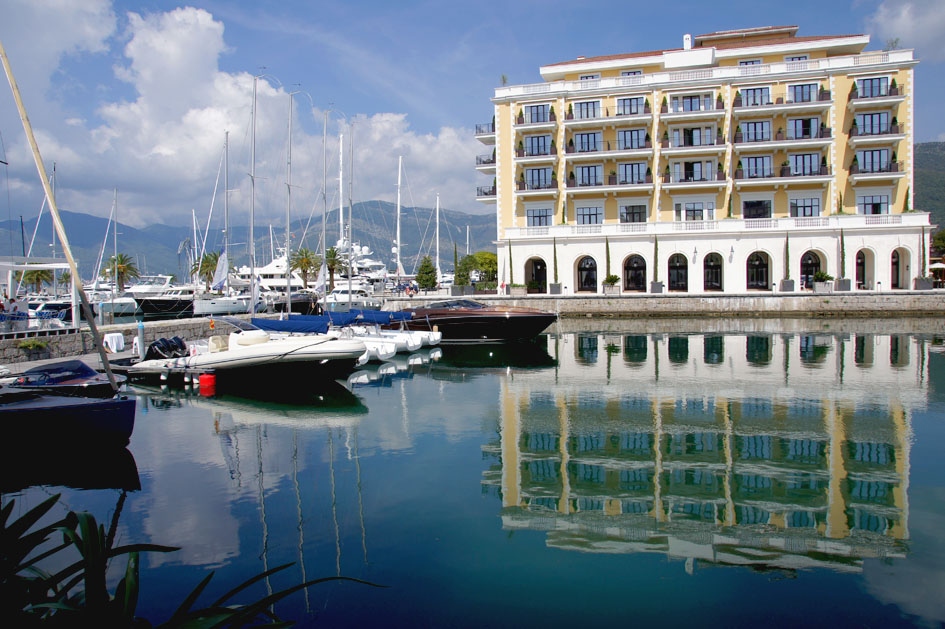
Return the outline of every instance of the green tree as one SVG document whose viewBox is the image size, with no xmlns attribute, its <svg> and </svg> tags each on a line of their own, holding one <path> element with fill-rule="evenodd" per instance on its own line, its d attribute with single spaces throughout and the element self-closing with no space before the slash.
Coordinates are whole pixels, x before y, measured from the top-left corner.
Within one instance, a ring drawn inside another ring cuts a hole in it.
<svg viewBox="0 0 945 629">
<path fill-rule="evenodd" d="M 343 264 L 344 261 L 335 247 L 331 247 L 326 251 L 325 261 L 329 274 L 329 292 L 334 289 L 334 274 L 336 269 Z"/>
<path fill-rule="evenodd" d="M 438 281 L 436 270 L 433 264 L 430 256 L 425 256 L 421 261 L 417 271 L 416 278 L 419 288 L 426 290 L 430 290 L 435 289 Z"/>
<path fill-rule="evenodd" d="M 126 254 L 118 252 L 116 261 L 116 256 L 111 256 L 103 271 L 103 275 L 108 278 L 117 275 L 117 288 L 119 292 L 124 291 L 125 283 L 130 279 L 138 278 L 140 274 L 132 258 Z"/>
<path fill-rule="evenodd" d="M 219 252 L 209 252 L 204 254 L 200 260 L 192 265 L 190 272 L 192 276 L 196 275 L 200 279 L 205 280 L 205 289 L 209 292 L 210 288 L 210 284 L 213 278 L 220 256 Z"/>
<path fill-rule="evenodd" d="M 470 255 L 466 255 L 460 260 L 455 272 L 454 284 L 458 286 L 466 286 L 470 285 L 470 272 L 475 269 L 476 264 L 474 256 Z"/>
<path fill-rule="evenodd" d="M 482 281 L 497 281 L 497 254 L 492 252 L 485 251 L 481 251 L 468 256 L 473 258 L 474 264 L 473 268 L 480 271 Z"/>
<path fill-rule="evenodd" d="M 43 284 L 50 284 L 53 282 L 54 278 L 52 270 L 46 269 L 37 269 L 33 270 L 25 271 L 22 276 L 22 282 L 28 285 L 32 285 L 35 293 L 41 292 Z"/>
<path fill-rule="evenodd" d="M 292 254 L 290 260 L 290 270 L 299 272 L 302 277 L 304 287 L 308 289 L 308 280 L 309 274 L 315 274 L 321 265 L 321 258 L 308 248 L 301 248 Z"/>
<path fill-rule="evenodd" d="M 931 247 L 939 252 L 939 254 L 945 254 L 945 229 L 943 229 L 934 234 L 931 241 Z"/>
</svg>

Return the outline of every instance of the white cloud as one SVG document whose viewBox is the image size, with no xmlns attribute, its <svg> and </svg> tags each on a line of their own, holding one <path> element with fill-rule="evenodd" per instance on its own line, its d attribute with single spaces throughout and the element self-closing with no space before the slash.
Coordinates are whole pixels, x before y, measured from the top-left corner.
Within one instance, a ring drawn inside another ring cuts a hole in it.
<svg viewBox="0 0 945 629">
<path fill-rule="evenodd" d="M 945 3 L 940 0 L 884 0 L 873 14 L 866 19 L 867 29 L 879 39 L 876 43 L 881 45 L 892 39 L 898 38 L 900 47 L 916 49 L 919 57 L 927 61 L 936 62 L 945 61 L 945 39 L 942 35 L 945 31 Z"/>
<path fill-rule="evenodd" d="M 250 133 L 253 76 L 247 72 L 224 72 L 218 62 L 227 49 L 223 25 L 205 10 L 187 7 L 161 13 L 129 13 L 114 66 L 114 75 L 133 89 L 128 99 L 99 102 L 95 116 L 32 116 L 45 161 L 56 161 L 62 174 L 58 197 L 63 208 L 107 216 L 113 188 L 118 187 L 122 221 L 139 227 L 150 223 L 189 224 L 192 207 L 205 222 L 220 161 L 225 129 L 230 132 L 230 214 L 234 224 L 248 221 Z M 403 191 L 405 204 L 432 206 L 439 190 L 443 208 L 477 211 L 488 209 L 473 200 L 477 176 L 473 169 L 475 153 L 482 152 L 470 129 L 443 128 L 434 134 L 413 133 L 405 114 L 384 113 L 367 116 L 348 113 L 354 124 L 355 155 L 353 200 L 394 200 L 398 154 L 404 156 L 407 181 Z M 285 176 L 288 93 L 268 77 L 258 82 L 256 139 L 256 223 L 285 224 Z M 322 171 L 322 112 L 311 109 L 310 101 L 302 95 L 296 97 L 293 148 L 293 219 L 306 218 L 314 206 L 319 212 Z M 338 115 L 333 115 L 329 139 L 329 198 L 336 196 Z M 96 36 L 86 35 L 61 50 L 98 52 L 115 25 Z M 47 79 L 57 73 L 57 56 L 38 67 Z M 29 158 L 22 138 L 13 148 L 24 161 Z M 24 182 L 34 175 L 21 171 Z M 350 159 L 345 149 L 346 172 Z M 36 182 L 36 199 L 42 199 Z"/>
</svg>

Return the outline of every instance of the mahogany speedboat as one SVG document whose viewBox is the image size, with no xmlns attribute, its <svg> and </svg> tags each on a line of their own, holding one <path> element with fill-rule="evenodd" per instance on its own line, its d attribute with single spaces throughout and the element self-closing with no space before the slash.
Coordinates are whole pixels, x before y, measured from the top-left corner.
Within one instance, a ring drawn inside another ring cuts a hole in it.
<svg viewBox="0 0 945 629">
<path fill-rule="evenodd" d="M 458 299 L 430 303 L 426 306 L 404 309 L 402 312 L 411 314 L 411 318 L 403 321 L 403 325 L 409 330 L 431 330 L 435 328 L 442 332 L 442 342 L 488 342 L 532 339 L 557 320 L 558 314 L 522 307 L 490 305 L 466 299 Z"/>
</svg>

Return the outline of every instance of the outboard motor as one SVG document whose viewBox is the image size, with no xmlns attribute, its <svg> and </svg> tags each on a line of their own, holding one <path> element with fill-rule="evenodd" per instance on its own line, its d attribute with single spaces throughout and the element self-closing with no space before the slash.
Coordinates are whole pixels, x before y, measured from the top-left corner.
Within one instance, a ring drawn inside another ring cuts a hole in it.
<svg viewBox="0 0 945 629">
<path fill-rule="evenodd" d="M 188 354 L 188 349 L 185 341 L 178 336 L 173 336 L 169 342 L 175 347 L 175 357 L 186 357 Z"/>
<path fill-rule="evenodd" d="M 145 356 L 145 360 L 158 359 L 166 359 L 175 357 L 175 353 L 176 347 L 171 346 L 170 342 L 165 338 L 159 338 L 150 344 L 147 349 Z"/>
</svg>

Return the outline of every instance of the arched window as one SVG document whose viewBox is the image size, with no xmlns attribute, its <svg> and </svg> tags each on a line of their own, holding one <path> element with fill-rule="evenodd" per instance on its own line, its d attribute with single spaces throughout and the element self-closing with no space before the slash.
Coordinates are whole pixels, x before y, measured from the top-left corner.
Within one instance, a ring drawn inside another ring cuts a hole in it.
<svg viewBox="0 0 945 629">
<path fill-rule="evenodd" d="M 900 258 L 898 250 L 893 250 L 891 258 L 891 288 L 896 289 L 900 288 Z"/>
<path fill-rule="evenodd" d="M 769 277 L 769 259 L 766 253 L 760 252 L 754 252 L 749 257 L 747 261 L 747 288 L 755 290 L 770 290 Z"/>
<path fill-rule="evenodd" d="M 704 260 L 704 290 L 709 291 L 720 291 L 723 289 L 722 278 L 722 257 L 716 253 L 709 253 Z"/>
<path fill-rule="evenodd" d="M 856 255 L 855 271 L 856 283 L 857 288 L 861 289 L 865 287 L 865 274 L 866 263 L 864 251 L 860 250 Z"/>
<path fill-rule="evenodd" d="M 688 291 L 688 262 L 686 257 L 681 254 L 675 254 L 670 257 L 668 262 L 669 290 L 674 291 Z"/>
<path fill-rule="evenodd" d="M 531 258 L 526 263 L 526 272 L 528 291 L 531 292 L 543 293 L 547 292 L 547 269 L 544 261 L 539 258 Z"/>
<path fill-rule="evenodd" d="M 809 289 L 813 288 L 814 275 L 821 270 L 821 263 L 820 258 L 814 251 L 808 251 L 801 257 L 801 268 L 800 287 Z"/>
<path fill-rule="evenodd" d="M 638 255 L 632 255 L 626 261 L 624 267 L 624 289 L 630 291 L 646 291 L 646 264 L 644 259 Z"/>
<path fill-rule="evenodd" d="M 597 292 L 597 267 L 596 262 L 593 258 L 586 256 L 579 261 L 578 266 L 578 291 L 585 292 Z"/>
</svg>

